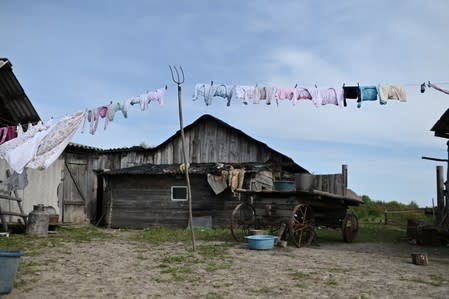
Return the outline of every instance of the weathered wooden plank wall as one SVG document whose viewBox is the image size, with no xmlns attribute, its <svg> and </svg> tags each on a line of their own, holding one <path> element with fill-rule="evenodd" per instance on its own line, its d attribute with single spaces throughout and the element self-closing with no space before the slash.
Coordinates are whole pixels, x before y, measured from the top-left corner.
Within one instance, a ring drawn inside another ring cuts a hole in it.
<svg viewBox="0 0 449 299">
<path fill-rule="evenodd" d="M 119 175 L 117 176 L 107 176 L 106 179 L 108 183 L 107 201 L 106 205 L 110 208 L 106 219 L 107 224 L 114 228 L 139 228 L 163 226 L 166 227 L 187 227 L 188 223 L 188 201 L 171 201 L 171 186 L 180 186 L 185 185 L 183 177 L 164 175 L 143 175 L 135 176 Z M 228 226 L 232 210 L 235 206 L 237 202 L 233 202 L 231 193 L 225 191 L 223 195 L 215 196 L 209 186 L 205 176 L 201 175 L 192 175 L 191 177 L 193 203 L 193 217 L 207 216 L 211 216 L 214 227 Z M 231 204 L 226 204 L 225 201 L 232 202 Z"/>
<path fill-rule="evenodd" d="M 330 174 L 328 175 L 316 175 L 314 179 L 314 189 L 323 191 L 340 195 L 344 195 L 344 188 L 345 190 L 343 176 L 342 174 Z"/>
<path fill-rule="evenodd" d="M 285 160 L 285 156 L 279 154 L 269 148 L 249 139 L 245 136 L 241 134 L 237 134 L 234 130 L 211 120 L 201 122 L 201 123 L 185 132 L 188 158 L 191 163 L 211 163 L 218 162 L 231 163 L 254 162 L 265 162 L 270 159 L 277 161 Z M 99 169 L 115 169 L 128 167 L 145 164 L 178 164 L 182 163 L 182 150 L 180 138 L 178 136 L 172 140 L 153 150 L 126 151 L 108 152 L 99 154 L 96 166 Z"/>
</svg>

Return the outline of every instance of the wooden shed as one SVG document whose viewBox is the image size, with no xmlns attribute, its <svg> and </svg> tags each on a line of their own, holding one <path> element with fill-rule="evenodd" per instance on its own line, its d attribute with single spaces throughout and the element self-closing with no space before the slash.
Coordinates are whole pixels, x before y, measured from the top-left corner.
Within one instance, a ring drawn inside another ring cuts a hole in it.
<svg viewBox="0 0 449 299">
<path fill-rule="evenodd" d="M 108 226 L 114 228 L 179 227 L 186 227 L 188 223 L 188 212 L 187 189 L 185 177 L 179 164 L 158 165 L 149 164 L 123 169 L 108 171 L 103 174 L 105 182 L 104 203 L 102 208 L 104 212 L 104 223 Z M 266 163 L 235 163 L 231 164 L 221 163 L 194 163 L 189 168 L 193 202 L 193 212 L 194 222 L 200 222 L 210 227 L 224 227 L 229 225 L 231 213 L 239 199 L 236 189 L 255 190 L 261 190 L 261 184 L 271 191 L 273 180 L 271 173 L 278 166 L 270 161 Z M 239 183 L 233 187 L 231 173 L 239 173 Z M 215 182 L 219 182 L 223 188 L 218 188 Z M 284 170 L 290 176 L 294 174 Z"/>
<path fill-rule="evenodd" d="M 212 192 L 207 182 L 207 164 L 223 163 L 228 165 L 255 164 L 262 164 L 269 163 L 270 171 L 278 178 L 288 176 L 293 177 L 293 173 L 308 172 L 296 163 L 292 159 L 224 122 L 210 115 L 203 115 L 191 124 L 185 127 L 187 154 L 189 161 L 192 165 L 202 165 L 203 169 L 200 178 L 193 178 L 193 180 L 201 180 L 202 184 L 196 185 L 199 189 L 204 188 L 203 192 Z M 144 185 L 149 190 L 159 174 L 159 180 L 163 180 L 165 185 L 170 185 L 175 177 L 181 184 L 182 176 L 178 175 L 170 176 L 161 169 L 178 169 L 182 161 L 181 135 L 179 131 L 154 148 L 137 147 L 105 150 L 96 152 L 95 157 L 92 161 L 92 170 L 98 174 L 98 179 L 94 185 L 97 191 L 93 202 L 86 204 L 92 211 L 88 211 L 88 215 L 97 215 L 90 221 L 95 222 L 106 220 L 111 211 L 105 208 L 107 197 L 107 183 L 119 189 L 119 185 L 126 189 L 122 182 L 136 180 L 143 184 L 136 187 L 142 189 Z M 139 172 L 139 176 L 131 175 L 126 168 L 142 165 L 147 165 L 139 170 L 131 170 Z M 263 175 L 251 179 L 255 189 L 261 184 Z M 183 203 L 170 203 L 173 207 L 182 206 Z M 107 175 L 103 176 L 105 170 L 112 170 Z M 114 203 L 118 195 L 113 195 Z M 139 183 L 129 182 L 130 186 Z M 163 168 L 156 168 L 157 164 Z M 151 171 L 148 165 L 152 166 Z M 132 214 L 127 215 L 132 218 Z"/>
</svg>

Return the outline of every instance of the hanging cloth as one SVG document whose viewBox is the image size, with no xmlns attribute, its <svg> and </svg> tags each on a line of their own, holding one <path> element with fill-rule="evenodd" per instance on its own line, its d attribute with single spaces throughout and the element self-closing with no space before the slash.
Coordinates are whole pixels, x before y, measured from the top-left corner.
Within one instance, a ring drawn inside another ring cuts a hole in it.
<svg viewBox="0 0 449 299">
<path fill-rule="evenodd" d="M 197 100 L 201 97 L 203 98 L 206 105 L 207 106 L 211 105 L 213 97 L 219 97 L 227 99 L 227 106 L 230 106 L 234 88 L 232 85 L 219 84 L 219 85 L 199 83 L 195 84 L 194 91 L 192 98 L 193 102 Z"/>
<path fill-rule="evenodd" d="M 17 127 L 15 126 L 6 126 L 8 127 L 4 127 L 0 128 L 0 144 L 2 144 L 17 137 Z"/>
<path fill-rule="evenodd" d="M 256 96 L 256 91 L 255 93 L 256 87 L 254 86 L 247 86 L 237 85 L 235 88 L 235 93 L 237 98 L 242 100 L 243 104 L 247 105 L 248 104 L 248 100 L 258 101 L 259 100 L 255 98 Z"/>
<path fill-rule="evenodd" d="M 402 102 L 406 102 L 407 100 L 407 95 L 406 91 L 404 87 L 400 85 L 379 85 L 378 89 L 379 93 L 379 99 L 383 105 L 387 103 L 386 99 L 387 100 L 398 100 Z"/>
<path fill-rule="evenodd" d="M 279 100 L 287 100 L 292 101 L 293 105 L 295 105 L 295 103 L 298 97 L 298 91 L 296 88 L 284 87 L 276 87 L 275 95 L 275 99 L 278 104 L 279 102 Z"/>
<path fill-rule="evenodd" d="M 54 125 L 53 119 L 48 121 L 47 123 L 40 122 L 34 126 L 28 126 L 28 130 L 21 135 L 21 136 L 4 143 L 0 145 L 0 157 L 6 160 L 11 168 L 15 171 L 20 174 L 23 170 L 26 164 L 31 161 L 35 154 L 39 146 L 41 141 L 48 133 Z"/>
<path fill-rule="evenodd" d="M 449 90 L 446 90 L 439 87 L 429 82 L 428 81 L 428 85 L 426 85 L 430 88 L 433 88 L 439 91 L 449 95 Z"/>
<path fill-rule="evenodd" d="M 153 101 L 158 101 L 159 105 L 163 105 L 164 102 L 165 88 L 159 88 L 157 90 L 145 93 L 140 96 L 140 100 L 141 110 L 144 111 L 148 109 L 148 107 L 149 103 Z"/>
<path fill-rule="evenodd" d="M 357 108 L 360 108 L 363 101 L 376 101 L 378 98 L 378 90 L 376 86 L 360 86 L 359 88 L 359 92 L 360 96 L 357 102 Z M 384 103 L 380 101 L 380 105 Z"/>
<path fill-rule="evenodd" d="M 78 112 L 73 115 L 64 117 L 55 124 L 44 138 L 40 142 L 39 146 L 33 158 L 26 166 L 30 168 L 45 169 L 49 167 L 61 154 L 73 137 L 80 126 L 85 114 L 84 112 Z"/>
<path fill-rule="evenodd" d="M 360 91 L 359 86 L 345 86 L 343 87 L 344 95 L 344 106 L 347 106 L 347 102 L 346 99 L 359 99 L 360 95 Z"/>
<path fill-rule="evenodd" d="M 257 86 L 255 90 L 256 95 L 255 96 L 253 102 L 254 104 L 258 104 L 260 100 L 264 100 L 266 101 L 266 105 L 270 105 L 271 104 L 271 100 L 273 96 L 273 89 L 272 87 L 262 86 Z"/>
<path fill-rule="evenodd" d="M 92 122 L 91 123 L 91 129 L 90 133 L 93 135 L 95 135 L 96 129 L 97 131 L 98 123 L 100 118 L 104 118 L 105 119 L 104 126 L 104 130 L 106 130 L 109 123 L 108 113 L 109 105 L 105 105 L 107 106 L 102 106 L 95 108 L 94 118 Z"/>
<path fill-rule="evenodd" d="M 126 103 L 125 101 L 123 102 L 116 102 L 109 105 L 108 112 L 108 119 L 109 121 L 113 121 L 116 113 L 119 111 L 121 111 L 124 118 L 127 118 L 128 116 L 127 111 L 128 113 L 126 106 L 125 107 Z"/>
<path fill-rule="evenodd" d="M 344 92 L 342 88 L 312 88 L 310 92 L 312 99 L 313 103 L 318 107 L 324 105 L 332 104 L 338 106 L 343 107 L 344 105 Z"/>
<path fill-rule="evenodd" d="M 297 92 L 297 101 L 304 100 L 312 100 L 312 97 L 308 89 L 306 88 L 302 88 L 298 87 L 296 88 Z"/>
</svg>

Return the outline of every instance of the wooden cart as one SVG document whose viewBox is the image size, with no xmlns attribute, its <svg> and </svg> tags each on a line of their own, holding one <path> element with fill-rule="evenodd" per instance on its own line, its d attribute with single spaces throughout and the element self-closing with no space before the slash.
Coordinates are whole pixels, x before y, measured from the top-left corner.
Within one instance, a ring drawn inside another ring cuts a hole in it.
<svg viewBox="0 0 449 299">
<path fill-rule="evenodd" d="M 231 218 L 231 231 L 235 241 L 243 241 L 245 236 L 250 234 L 251 229 L 269 229 L 278 233 L 278 240 L 290 240 L 298 247 L 313 242 L 315 238 L 315 228 L 319 226 L 334 228 L 341 228 L 343 240 L 351 243 L 356 237 L 358 230 L 358 221 L 356 216 L 348 211 L 348 206 L 355 206 L 363 203 L 359 197 L 335 194 L 318 190 L 304 191 L 290 191 L 286 192 L 276 191 L 260 191 L 238 190 L 240 201 L 233 210 Z"/>
</svg>

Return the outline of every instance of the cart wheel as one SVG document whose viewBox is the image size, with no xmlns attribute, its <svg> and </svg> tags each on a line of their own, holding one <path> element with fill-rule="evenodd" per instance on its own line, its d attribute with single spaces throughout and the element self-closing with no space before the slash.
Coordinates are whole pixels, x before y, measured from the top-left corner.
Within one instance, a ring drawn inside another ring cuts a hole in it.
<svg viewBox="0 0 449 299">
<path fill-rule="evenodd" d="M 235 208 L 232 213 L 231 220 L 231 232 L 233 237 L 235 241 L 244 241 L 244 236 L 249 235 L 249 229 L 255 229 L 256 220 L 255 219 L 255 210 L 252 205 L 243 202 L 243 203 L 238 204 Z"/>
<path fill-rule="evenodd" d="M 289 233 L 291 239 L 298 248 L 304 243 L 310 244 L 315 236 L 315 231 L 314 233 L 315 225 L 315 221 L 313 212 L 310 206 L 306 204 L 298 204 L 293 210 L 292 215 L 289 222 Z"/>
<path fill-rule="evenodd" d="M 352 213 L 350 214 L 346 214 L 342 224 L 342 236 L 344 241 L 349 243 L 353 241 L 356 237 L 358 232 L 358 221 L 357 217 L 353 214 Z"/>
</svg>

